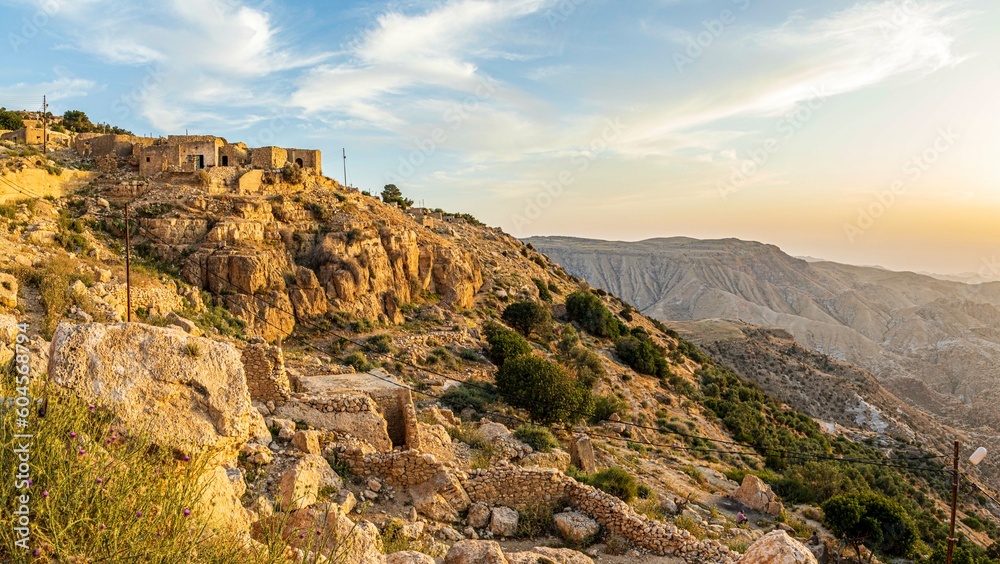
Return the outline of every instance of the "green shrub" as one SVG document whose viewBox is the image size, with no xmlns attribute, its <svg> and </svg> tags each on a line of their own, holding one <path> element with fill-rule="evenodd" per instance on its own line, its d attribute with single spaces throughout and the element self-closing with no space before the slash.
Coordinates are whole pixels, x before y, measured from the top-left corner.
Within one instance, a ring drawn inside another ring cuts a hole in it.
<svg viewBox="0 0 1000 564">
<path fill-rule="evenodd" d="M 495 386 L 489 383 L 475 380 L 470 380 L 448 389 L 441 397 L 441 403 L 455 412 L 459 412 L 467 408 L 471 408 L 478 412 L 485 411 L 487 406 L 498 401 L 499 393 Z"/>
<path fill-rule="evenodd" d="M 622 414 L 627 413 L 629 406 L 624 400 L 612 395 L 603 395 L 594 397 L 592 413 L 589 421 L 593 424 L 598 424 L 609 419 L 612 414 Z"/>
<path fill-rule="evenodd" d="M 619 467 L 612 467 L 589 476 L 584 482 L 616 497 L 628 503 L 637 497 L 639 485 L 635 478 L 625 470 Z"/>
<path fill-rule="evenodd" d="M 359 351 L 355 351 L 343 359 L 346 364 L 352 366 L 356 372 L 366 372 L 372 367 L 365 355 Z"/>
<path fill-rule="evenodd" d="M 505 309 L 502 315 L 503 321 L 521 333 L 524 337 L 528 337 L 532 332 L 541 330 L 551 322 L 551 314 L 547 308 L 533 301 L 522 301 L 510 304 Z"/>
<path fill-rule="evenodd" d="M 590 402 L 589 391 L 585 389 L 558 364 L 534 356 L 526 355 L 507 360 L 500 368 L 496 377 L 497 387 L 504 399 L 511 405 L 527 410 L 534 421 L 547 423 L 578 420 Z"/>
<path fill-rule="evenodd" d="M 555 529 L 555 524 L 553 510 L 549 504 L 539 503 L 529 505 L 518 511 L 519 517 L 517 527 L 516 537 L 521 538 L 535 538 L 545 536 L 551 534 Z"/>
<path fill-rule="evenodd" d="M 631 335 L 619 337 L 615 342 L 616 352 L 619 358 L 627 365 L 639 373 L 661 377 L 667 375 L 669 368 L 662 350 L 657 347 L 645 332 L 640 330 L 635 332 Z"/>
<path fill-rule="evenodd" d="M 489 348 L 487 352 L 487 356 L 495 365 L 502 367 L 504 363 L 510 359 L 529 354 L 532 349 L 530 344 L 520 335 L 514 331 L 503 328 L 496 324 L 486 327 L 487 341 Z"/>
<path fill-rule="evenodd" d="M 544 301 L 549 302 L 553 300 L 552 292 L 550 291 L 550 287 L 543 280 L 536 278 L 531 279 L 539 292 L 539 298 Z"/>
<path fill-rule="evenodd" d="M 281 170 L 281 176 L 283 181 L 290 184 L 301 184 L 304 179 L 303 169 L 296 164 L 286 163 Z"/>
<path fill-rule="evenodd" d="M 616 338 L 626 331 L 627 327 L 610 312 L 598 296 L 590 292 L 584 291 L 577 291 L 567 297 L 566 304 L 568 318 L 577 323 L 585 330 L 594 336 L 606 338 Z"/>
<path fill-rule="evenodd" d="M 837 537 L 845 538 L 857 549 L 862 544 L 870 548 L 879 550 L 891 556 L 904 557 L 908 556 L 918 537 L 916 525 L 901 505 L 881 495 L 872 493 L 854 493 L 834 497 L 823 504 L 824 522 Z"/>
<path fill-rule="evenodd" d="M 559 446 L 559 442 L 548 428 L 530 424 L 521 425 L 514 433 L 515 438 L 532 447 L 535 451 L 544 452 L 550 452 L 555 448 Z"/>
<path fill-rule="evenodd" d="M 392 352 L 392 340 L 390 336 L 386 334 L 379 334 L 366 339 L 366 343 L 370 349 L 378 353 L 387 354 Z"/>
</svg>

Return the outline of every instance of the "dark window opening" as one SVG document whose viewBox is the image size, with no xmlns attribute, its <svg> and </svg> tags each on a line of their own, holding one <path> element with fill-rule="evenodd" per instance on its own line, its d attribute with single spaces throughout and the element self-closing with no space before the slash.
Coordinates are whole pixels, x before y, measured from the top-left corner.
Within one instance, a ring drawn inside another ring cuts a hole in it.
<svg viewBox="0 0 1000 564">
<path fill-rule="evenodd" d="M 295 164 L 299 166 L 300 168 L 304 166 L 303 164 L 303 160 L 301 158 L 297 158 L 295 161 Z"/>
<path fill-rule="evenodd" d="M 224 155 L 221 159 L 222 159 L 222 166 L 228 166 L 229 164 L 229 157 Z"/>
<path fill-rule="evenodd" d="M 146 161 L 147 163 L 151 162 L 151 157 L 146 157 Z"/>
</svg>

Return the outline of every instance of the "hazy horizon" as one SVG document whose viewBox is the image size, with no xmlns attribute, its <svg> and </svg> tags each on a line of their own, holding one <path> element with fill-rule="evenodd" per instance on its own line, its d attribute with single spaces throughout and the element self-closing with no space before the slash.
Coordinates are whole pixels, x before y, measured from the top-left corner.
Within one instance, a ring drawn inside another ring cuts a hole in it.
<svg viewBox="0 0 1000 564">
<path fill-rule="evenodd" d="M 347 148 L 348 183 L 375 192 L 390 181 L 426 206 L 468 212 L 517 236 L 556 235 L 622 240 L 677 236 L 755 240 L 776 245 L 791 255 L 819 256 L 836 262 L 942 274 L 979 273 L 1000 277 L 1000 157 L 1000 104 L 994 95 L 1000 88 L 1000 5 L 986 0 L 833 1 L 807 7 L 791 0 L 645 0 L 624 5 L 603 0 L 453 0 L 430 2 L 343 2 L 333 8 L 319 1 L 175 0 L 154 5 L 106 0 L 0 0 L 5 26 L 0 106 L 37 110 L 46 94 L 54 114 L 73 108 L 140 134 L 210 133 L 252 144 L 319 148 L 325 153 L 324 174 L 342 180 L 341 148 Z"/>
</svg>

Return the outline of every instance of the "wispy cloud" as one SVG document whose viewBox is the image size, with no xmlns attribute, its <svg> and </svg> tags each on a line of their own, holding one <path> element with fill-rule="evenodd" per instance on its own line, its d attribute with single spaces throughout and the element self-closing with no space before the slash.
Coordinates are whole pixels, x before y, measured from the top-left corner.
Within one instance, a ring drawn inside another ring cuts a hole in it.
<svg viewBox="0 0 1000 564">
<path fill-rule="evenodd" d="M 953 48 L 960 26 L 972 14 L 961 9 L 959 2 L 905 3 L 907 11 L 901 11 L 899 1 L 862 2 L 821 19 L 805 20 L 795 13 L 784 25 L 767 29 L 740 28 L 731 30 L 712 48 L 723 53 L 742 53 L 738 60 L 743 67 L 719 68 L 730 87 L 707 95 L 703 90 L 685 99 L 669 100 L 669 106 L 657 112 L 643 110 L 648 119 L 645 126 L 631 130 L 627 138 L 634 151 L 644 154 L 661 144 L 664 138 L 683 137 L 686 133 L 730 118 L 779 116 L 818 95 L 833 96 L 859 90 L 904 75 L 922 76 L 959 63 L 964 59 Z"/>
</svg>

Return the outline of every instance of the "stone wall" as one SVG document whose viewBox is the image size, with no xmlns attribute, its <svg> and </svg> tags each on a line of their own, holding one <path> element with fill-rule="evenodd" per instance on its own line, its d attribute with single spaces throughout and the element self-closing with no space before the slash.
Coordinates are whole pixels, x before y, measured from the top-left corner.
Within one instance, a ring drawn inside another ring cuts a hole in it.
<svg viewBox="0 0 1000 564">
<path fill-rule="evenodd" d="M 408 487 L 424 483 L 432 478 L 444 469 L 444 465 L 438 461 L 434 455 L 413 450 L 406 450 L 381 453 L 366 453 L 362 447 L 356 445 L 342 446 L 337 459 L 346 463 L 354 474 L 361 476 L 375 475 L 395 487 Z"/>
<path fill-rule="evenodd" d="M 42 128 L 25 127 L 18 130 L 0 135 L 0 140 L 13 141 L 33 145 L 41 145 L 44 141 L 44 133 Z"/>
<path fill-rule="evenodd" d="M 143 147 L 137 152 L 137 158 L 140 176 L 152 176 L 165 171 L 180 161 L 179 150 L 176 145 L 151 145 L 153 146 Z"/>
<path fill-rule="evenodd" d="M 320 150 L 306 150 L 305 149 L 287 149 L 287 161 L 294 164 L 298 164 L 301 168 L 313 170 L 318 174 L 322 174 L 322 159 Z"/>
<path fill-rule="evenodd" d="M 270 146 L 271 147 L 264 147 L 253 150 L 251 156 L 251 167 L 256 168 L 268 169 L 277 168 L 281 168 L 288 160 L 288 155 L 286 150 L 282 148 Z"/>
<path fill-rule="evenodd" d="M 240 167 L 247 166 L 250 162 L 250 153 L 245 144 L 240 143 L 230 144 L 225 145 L 219 149 L 220 166 L 229 166 Z"/>
<path fill-rule="evenodd" d="M 521 507 L 542 502 L 555 506 L 566 503 L 591 516 L 612 533 L 619 535 L 656 554 L 680 557 L 690 562 L 736 563 L 738 556 L 722 544 L 712 540 L 700 541 L 688 532 L 669 523 L 655 521 L 637 513 L 626 503 L 616 497 L 577 481 L 556 470 L 502 465 L 483 470 L 473 471 L 462 484 L 471 500 L 512 507 Z"/>
<path fill-rule="evenodd" d="M 405 388 L 383 388 L 385 389 L 368 390 L 364 392 L 375 401 L 387 423 L 387 430 L 394 446 L 419 450 L 420 446 L 416 415 L 410 390 Z"/>
<path fill-rule="evenodd" d="M 242 353 L 242 360 L 246 376 L 248 389 L 253 400 L 265 403 L 272 401 L 278 404 L 286 402 L 291 396 L 291 388 L 284 365 L 282 349 L 262 342 L 256 342 L 246 346 Z"/>
</svg>

